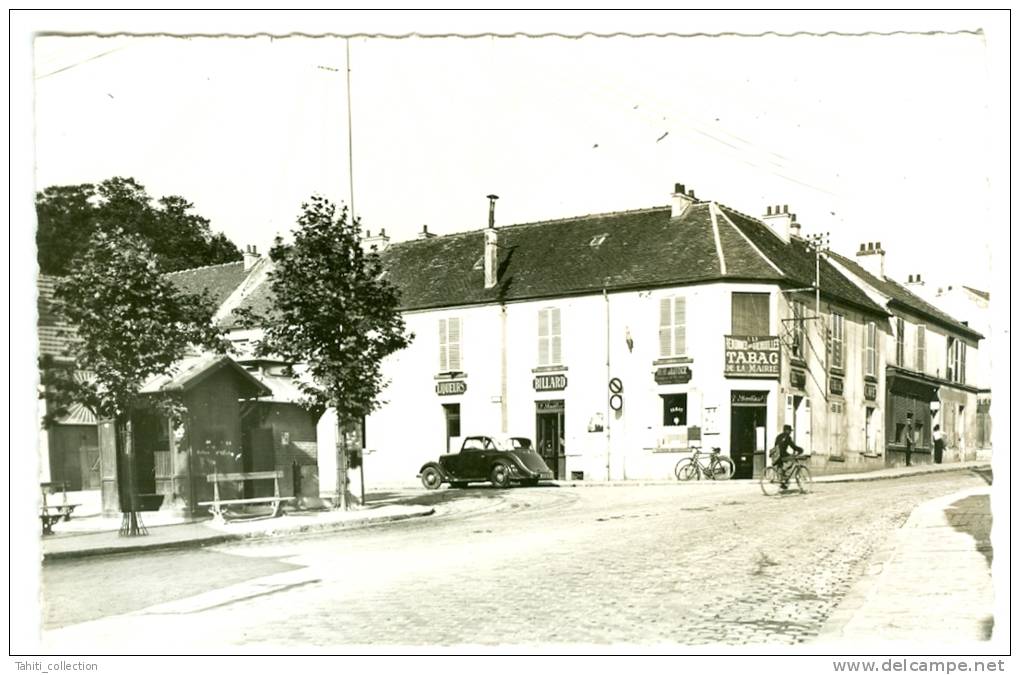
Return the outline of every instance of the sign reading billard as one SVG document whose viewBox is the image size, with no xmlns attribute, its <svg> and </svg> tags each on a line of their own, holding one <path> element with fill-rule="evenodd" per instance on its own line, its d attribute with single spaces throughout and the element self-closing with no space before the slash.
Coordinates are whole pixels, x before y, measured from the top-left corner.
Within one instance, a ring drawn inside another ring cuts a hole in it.
<svg viewBox="0 0 1020 675">
<path fill-rule="evenodd" d="M 565 375 L 539 375 L 533 379 L 533 386 L 536 391 L 555 391 L 564 390 L 567 385 L 567 379 Z"/>
<path fill-rule="evenodd" d="M 724 336 L 725 352 L 724 377 L 769 378 L 778 378 L 780 374 L 780 340 L 778 336 Z"/>
<path fill-rule="evenodd" d="M 465 394 L 467 387 L 466 382 L 458 380 L 453 380 L 451 381 L 441 381 L 436 384 L 436 393 L 441 396 L 452 395 L 456 395 Z"/>
</svg>

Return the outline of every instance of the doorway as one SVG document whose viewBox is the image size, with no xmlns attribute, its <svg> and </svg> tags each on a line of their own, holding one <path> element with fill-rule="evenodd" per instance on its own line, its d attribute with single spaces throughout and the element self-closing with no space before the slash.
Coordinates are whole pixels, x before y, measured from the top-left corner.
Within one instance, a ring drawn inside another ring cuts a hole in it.
<svg viewBox="0 0 1020 675">
<path fill-rule="evenodd" d="M 558 480 L 565 479 L 566 466 L 564 432 L 565 406 L 562 400 L 555 401 L 536 401 L 536 449 Z"/>
<path fill-rule="evenodd" d="M 444 454 L 448 454 L 460 450 L 451 448 L 451 439 L 456 438 L 461 436 L 460 409 L 460 403 L 454 404 L 443 404 L 444 415 L 445 419 L 445 436 L 446 438 Z"/>
<path fill-rule="evenodd" d="M 730 456 L 734 463 L 735 469 L 734 478 L 751 479 L 754 475 L 754 458 L 756 450 L 766 450 L 767 444 L 766 414 L 767 410 L 767 391 L 733 391 L 731 399 L 730 442 Z"/>
</svg>

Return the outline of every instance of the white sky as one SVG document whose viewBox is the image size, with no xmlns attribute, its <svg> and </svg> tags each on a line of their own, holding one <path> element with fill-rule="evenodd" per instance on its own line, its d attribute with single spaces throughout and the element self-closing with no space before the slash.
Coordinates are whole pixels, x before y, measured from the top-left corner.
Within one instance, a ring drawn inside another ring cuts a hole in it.
<svg viewBox="0 0 1020 675">
<path fill-rule="evenodd" d="M 985 40 L 980 34 L 849 37 L 538 38 L 355 39 L 351 41 L 355 207 L 364 227 L 406 240 L 426 225 L 442 234 L 485 226 L 488 193 L 498 193 L 497 221 L 504 224 L 666 204 L 674 181 L 755 216 L 769 204 L 789 204 L 808 232 L 829 230 L 836 250 L 850 254 L 864 241 L 882 241 L 893 277 L 919 272 L 934 281 L 990 286 L 988 161 L 990 134 Z M 113 175 L 134 176 L 154 195 L 181 194 L 241 247 L 252 242 L 265 252 L 274 234 L 290 232 L 302 200 L 317 191 L 337 200 L 350 200 L 343 38 L 152 38 L 40 37 L 35 42 L 36 187 L 103 180 Z"/>
</svg>

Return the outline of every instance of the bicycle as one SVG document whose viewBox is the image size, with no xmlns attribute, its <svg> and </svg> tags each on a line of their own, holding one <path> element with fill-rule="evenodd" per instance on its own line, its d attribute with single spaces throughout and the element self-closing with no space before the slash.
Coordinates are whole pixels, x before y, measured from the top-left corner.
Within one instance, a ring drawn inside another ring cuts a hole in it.
<svg viewBox="0 0 1020 675">
<path fill-rule="evenodd" d="M 703 453 L 700 448 L 695 449 L 691 457 L 680 460 L 675 467 L 674 472 L 677 480 L 686 481 L 694 479 L 700 480 L 703 475 L 706 479 L 719 480 L 729 479 L 734 475 L 735 467 L 731 459 L 720 454 L 720 448 L 715 447 L 708 453 Z M 705 454 L 709 456 L 706 465 L 702 459 Z"/>
<path fill-rule="evenodd" d="M 804 455 L 794 455 L 792 463 L 789 459 L 780 467 L 772 465 L 765 467 L 760 482 L 761 489 L 766 496 L 772 496 L 787 489 L 791 483 L 796 484 L 798 490 L 803 494 L 809 493 L 812 485 L 812 478 L 810 470 L 803 462 L 809 458 Z"/>
</svg>

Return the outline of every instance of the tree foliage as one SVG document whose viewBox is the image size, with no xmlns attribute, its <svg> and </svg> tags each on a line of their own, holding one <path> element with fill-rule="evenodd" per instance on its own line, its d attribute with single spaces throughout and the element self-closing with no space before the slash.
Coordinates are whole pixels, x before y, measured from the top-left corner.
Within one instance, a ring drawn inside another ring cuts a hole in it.
<svg viewBox="0 0 1020 675">
<path fill-rule="evenodd" d="M 192 346 L 223 352 L 227 347 L 219 329 L 212 321 L 215 305 L 210 298 L 182 293 L 158 268 L 155 257 L 142 236 L 113 229 L 96 231 L 69 274 L 58 280 L 54 292 L 57 312 L 75 329 L 67 333 L 74 368 L 55 368 L 42 363 L 43 381 L 49 401 L 49 422 L 63 414 L 71 403 L 83 404 L 102 418 L 119 418 L 136 403 L 141 387 L 153 376 L 171 372 L 173 365 L 186 355 Z M 74 370 L 90 373 L 91 379 L 85 380 L 73 378 Z"/>
<path fill-rule="evenodd" d="M 358 225 L 349 221 L 346 207 L 337 215 L 334 204 L 316 195 L 303 205 L 292 245 L 285 245 L 279 236 L 269 254 L 274 265 L 269 278 L 274 298 L 273 310 L 269 316 L 246 318 L 263 326 L 265 332 L 258 349 L 261 354 L 273 354 L 302 367 L 310 377 L 298 380 L 306 396 L 306 405 L 316 411 L 333 406 L 343 426 L 359 422 L 379 406 L 379 396 L 385 384 L 381 369 L 383 358 L 409 345 L 414 335 L 406 333 L 396 289 L 384 279 L 382 263 L 376 252 L 362 250 Z"/>
<path fill-rule="evenodd" d="M 63 275 L 69 272 L 77 259 L 84 254 L 90 238 L 97 232 L 110 232 L 114 229 L 137 235 L 145 240 L 155 255 L 159 269 L 164 272 L 240 260 L 242 255 L 235 245 L 221 233 L 212 233 L 208 220 L 193 212 L 193 205 L 181 196 L 166 196 L 154 201 L 142 185 L 132 178 L 113 177 L 101 183 L 50 187 L 36 194 L 38 263 L 43 274 Z"/>
</svg>

